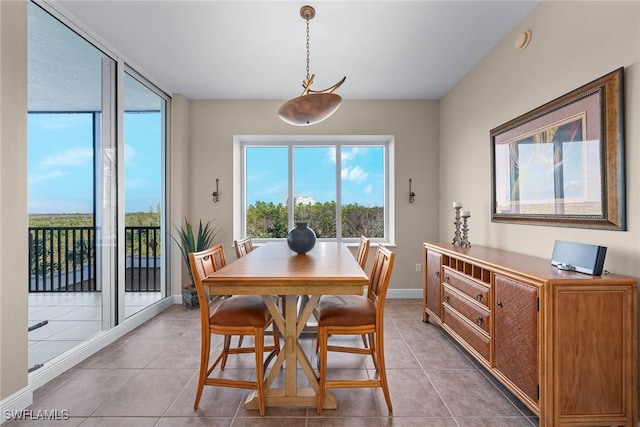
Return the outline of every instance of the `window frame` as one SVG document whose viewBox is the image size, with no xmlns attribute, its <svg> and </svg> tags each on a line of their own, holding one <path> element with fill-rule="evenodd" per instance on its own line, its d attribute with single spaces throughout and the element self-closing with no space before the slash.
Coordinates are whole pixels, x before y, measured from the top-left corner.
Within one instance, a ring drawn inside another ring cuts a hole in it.
<svg viewBox="0 0 640 427">
<path fill-rule="evenodd" d="M 287 147 L 289 153 L 293 151 L 293 146 L 334 146 L 338 148 L 344 146 L 384 146 L 384 238 L 372 238 L 372 243 L 395 245 L 395 232 L 394 155 L 394 136 L 390 135 L 244 135 L 234 135 L 233 140 L 233 234 L 235 239 L 246 237 L 246 170 L 245 147 L 250 146 L 270 146 Z M 338 155 L 336 163 L 337 184 L 336 182 L 337 198 L 336 203 L 341 206 L 341 188 L 342 184 L 340 176 L 341 163 Z M 354 243 L 358 241 L 357 237 L 341 238 L 341 224 L 337 229 L 338 237 L 322 239 L 329 241 L 341 241 L 347 243 Z M 291 193 L 293 186 L 293 173 L 288 173 L 288 192 Z M 288 209 L 289 228 L 293 226 L 293 211 Z M 276 239 L 255 239 L 256 243 L 281 240 L 281 237 Z M 289 154 L 289 169 L 293 158 Z M 337 211 L 335 219 L 339 220 L 340 215 Z"/>
</svg>

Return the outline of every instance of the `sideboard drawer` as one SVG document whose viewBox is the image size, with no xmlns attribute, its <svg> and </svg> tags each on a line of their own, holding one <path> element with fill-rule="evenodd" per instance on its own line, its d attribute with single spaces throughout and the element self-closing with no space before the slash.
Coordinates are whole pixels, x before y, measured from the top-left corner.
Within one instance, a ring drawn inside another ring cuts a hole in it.
<svg viewBox="0 0 640 427">
<path fill-rule="evenodd" d="M 457 292 L 453 290 L 447 284 L 443 285 L 444 295 L 444 303 L 451 307 L 489 334 L 490 333 L 489 326 L 489 318 L 490 314 L 488 310 L 482 306 L 473 302 L 462 296 Z"/>
<path fill-rule="evenodd" d="M 444 268 L 444 278 L 443 282 L 467 295 L 471 298 L 477 301 L 484 306 L 489 307 L 489 288 L 477 282 L 470 278 L 448 268 Z"/>
<path fill-rule="evenodd" d="M 443 309 L 443 323 L 447 328 L 447 326 L 463 339 L 463 340 L 480 354 L 488 363 L 489 359 L 489 338 L 482 334 L 482 332 L 475 330 L 472 326 L 468 324 L 448 307 L 444 304 Z"/>
</svg>

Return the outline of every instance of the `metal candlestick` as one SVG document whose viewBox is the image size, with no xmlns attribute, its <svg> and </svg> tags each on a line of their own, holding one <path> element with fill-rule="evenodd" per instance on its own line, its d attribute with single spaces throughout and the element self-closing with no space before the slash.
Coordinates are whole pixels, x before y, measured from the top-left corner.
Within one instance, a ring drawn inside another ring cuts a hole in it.
<svg viewBox="0 0 640 427">
<path fill-rule="evenodd" d="M 470 247 L 471 245 L 469 240 L 468 239 L 468 233 L 469 229 L 468 224 L 468 220 L 469 216 L 463 216 L 462 219 L 463 223 L 462 228 L 462 238 L 460 242 L 460 246 L 466 247 Z"/>
<path fill-rule="evenodd" d="M 461 223 L 460 218 L 460 211 L 462 207 L 461 206 L 459 207 L 455 207 L 455 222 L 454 220 L 455 230 L 454 237 L 452 243 L 455 245 L 460 245 L 462 241 L 461 237 L 460 228 Z"/>
</svg>

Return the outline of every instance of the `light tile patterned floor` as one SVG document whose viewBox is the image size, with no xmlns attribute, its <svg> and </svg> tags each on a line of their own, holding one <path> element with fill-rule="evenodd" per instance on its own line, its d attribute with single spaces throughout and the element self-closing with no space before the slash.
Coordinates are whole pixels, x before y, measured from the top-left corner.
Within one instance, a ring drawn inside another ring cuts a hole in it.
<svg viewBox="0 0 640 427">
<path fill-rule="evenodd" d="M 314 408 L 267 408 L 266 417 L 260 417 L 256 411 L 244 409 L 243 403 L 249 391 L 205 386 L 199 409 L 192 408 L 196 385 L 200 345 L 198 312 L 175 305 L 67 372 L 35 391 L 32 410 L 68 411 L 71 419 L 46 425 L 83 426 L 313 426 L 347 426 L 528 427 L 537 426 L 537 418 L 492 379 L 437 327 L 421 321 L 421 304 L 419 300 L 391 299 L 387 303 L 385 330 L 387 368 L 394 410 L 392 415 L 388 414 L 382 393 L 378 390 L 362 389 L 335 389 L 339 405 L 338 410 L 326 410 L 318 417 Z M 329 356 L 330 376 L 358 374 L 366 376 L 373 366 L 369 360 L 357 355 Z M 227 375 L 253 374 L 251 355 L 231 356 L 225 371 Z M 315 364 L 315 356 L 311 355 L 316 341 L 310 337 L 304 339 L 303 346 Z M 12 427 L 26 425 L 45 425 L 40 421 L 14 421 L 8 423 Z"/>
<path fill-rule="evenodd" d="M 28 366 L 32 367 L 37 364 L 43 364 L 86 340 L 101 331 L 102 296 L 101 292 L 49 292 L 45 293 L 29 293 L 28 300 L 28 326 L 31 327 L 46 321 L 46 324 L 28 332 Z M 125 317 L 137 312 L 160 299 L 160 292 L 125 292 Z"/>
</svg>

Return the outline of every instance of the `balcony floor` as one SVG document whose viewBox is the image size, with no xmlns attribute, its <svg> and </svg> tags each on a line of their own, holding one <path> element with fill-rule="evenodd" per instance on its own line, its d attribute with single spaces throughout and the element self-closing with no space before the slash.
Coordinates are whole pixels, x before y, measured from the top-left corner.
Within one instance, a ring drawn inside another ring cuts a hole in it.
<svg viewBox="0 0 640 427">
<path fill-rule="evenodd" d="M 44 293 L 29 293 L 28 300 L 29 305 L 28 322 L 29 327 L 44 321 L 49 322 L 45 325 L 33 330 L 28 333 L 28 364 L 30 368 L 37 364 L 42 364 L 74 347 L 99 332 L 101 328 L 102 296 L 101 292 L 48 292 Z M 125 292 L 125 313 L 127 317 L 135 313 L 160 299 L 160 292 Z"/>
</svg>

